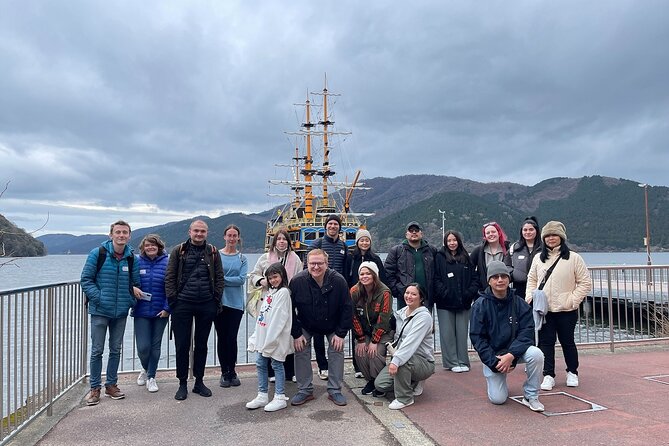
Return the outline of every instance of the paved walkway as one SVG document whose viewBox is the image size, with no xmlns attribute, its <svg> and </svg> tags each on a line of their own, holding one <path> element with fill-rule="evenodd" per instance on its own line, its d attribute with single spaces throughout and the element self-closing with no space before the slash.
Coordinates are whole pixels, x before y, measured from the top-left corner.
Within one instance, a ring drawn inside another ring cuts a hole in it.
<svg viewBox="0 0 669 446">
<path fill-rule="evenodd" d="M 178 385 L 170 373 L 159 377 L 160 391 L 154 395 L 133 383 L 135 375 L 125 375 L 119 384 L 127 394 L 126 400 L 113 401 L 105 397 L 97 407 L 87 407 L 83 401 L 85 385 L 75 388 L 71 397 L 62 401 L 51 421 L 43 416 L 8 444 L 70 445 L 75 444 L 181 445 L 188 444 L 214 445 L 232 443 L 236 446 L 263 444 L 338 446 L 350 444 L 381 445 L 414 445 L 432 444 L 451 445 L 525 444 L 558 445 L 570 444 L 607 445 L 667 444 L 669 440 L 669 342 L 659 342 L 649 346 L 618 347 L 615 354 L 605 349 L 581 349 L 580 388 L 564 387 L 564 373 L 559 373 L 556 379 L 558 384 L 552 392 L 542 392 L 541 397 L 547 412 L 539 415 L 511 399 L 503 406 L 488 404 L 480 362 L 475 360 L 469 373 L 457 374 L 440 369 L 425 383 L 425 393 L 416 399 L 416 403 L 402 411 L 391 411 L 387 407 L 389 401 L 360 395 L 364 381 L 353 377 L 347 369 L 345 394 L 349 402 L 347 407 L 338 407 L 328 400 L 324 381 L 314 378 L 316 400 L 299 407 L 293 407 L 274 413 L 247 410 L 243 405 L 257 393 L 254 369 L 247 368 L 241 372 L 241 387 L 225 389 L 218 387 L 214 372 L 206 379 L 215 394 L 209 399 L 191 393 L 186 401 L 178 402 L 172 399 Z M 520 396 L 524 374 L 519 369 L 509 376 L 511 396 Z M 44 436 L 49 422 L 58 420 L 58 411 L 65 416 Z M 287 394 L 294 395 L 296 384 L 288 383 Z"/>
</svg>

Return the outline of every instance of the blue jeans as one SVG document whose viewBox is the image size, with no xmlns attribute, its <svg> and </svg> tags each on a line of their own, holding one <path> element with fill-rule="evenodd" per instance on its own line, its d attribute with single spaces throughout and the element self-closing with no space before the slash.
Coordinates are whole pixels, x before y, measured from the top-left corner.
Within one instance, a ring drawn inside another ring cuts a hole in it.
<svg viewBox="0 0 669 446">
<path fill-rule="evenodd" d="M 117 374 L 120 360 L 120 356 L 127 317 L 114 318 L 110 318 L 102 316 L 90 315 L 91 333 L 90 379 L 90 385 L 91 389 L 96 389 L 101 387 L 102 359 L 107 331 L 109 329 L 109 354 L 106 375 L 106 379 L 105 386 L 113 385 L 117 383 L 118 378 Z"/>
<path fill-rule="evenodd" d="M 261 352 L 257 352 L 256 362 L 258 382 L 258 391 L 262 393 L 268 393 L 268 358 L 262 356 Z M 269 357 L 272 368 L 274 371 L 276 380 L 275 383 L 275 395 L 280 394 L 284 395 L 285 381 L 284 363 Z"/>
<path fill-rule="evenodd" d="M 163 334 L 169 318 L 153 317 L 155 318 L 135 317 L 134 320 L 135 340 L 137 349 L 137 353 L 143 368 L 147 373 L 147 378 L 155 378 L 157 368 L 161 353 L 161 347 Z"/>
<path fill-rule="evenodd" d="M 526 372 L 527 378 L 523 386 L 524 396 L 528 400 L 538 398 L 539 389 L 543 376 L 542 369 L 543 371 L 544 358 L 543 354 L 539 348 L 530 345 L 517 364 L 526 363 Z M 487 382 L 487 391 L 489 400 L 494 404 L 503 404 L 506 400 L 508 396 L 508 388 L 505 373 L 496 373 L 484 364 L 483 367 L 483 372 Z"/>
</svg>

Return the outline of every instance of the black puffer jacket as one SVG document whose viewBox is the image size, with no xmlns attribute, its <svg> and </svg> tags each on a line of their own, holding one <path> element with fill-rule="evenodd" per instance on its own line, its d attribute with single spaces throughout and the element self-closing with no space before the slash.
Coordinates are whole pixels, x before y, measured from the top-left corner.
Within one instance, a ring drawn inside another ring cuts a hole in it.
<svg viewBox="0 0 669 446">
<path fill-rule="evenodd" d="M 437 309 L 455 311 L 467 310 L 471 307 L 471 303 L 477 295 L 479 286 L 474 266 L 468 262 L 460 263 L 451 254 L 446 252 L 446 248 L 443 248 L 437 252 L 435 259 L 435 269 L 433 285 L 433 301 L 432 303 L 436 305 Z"/>
<path fill-rule="evenodd" d="M 427 284 L 428 302 L 431 301 L 432 289 L 432 284 L 434 273 L 434 256 L 437 251 L 423 240 L 420 247 L 417 250 L 409 245 L 407 241 L 390 249 L 384 264 L 387 276 L 387 285 L 398 302 L 404 303 L 404 293 L 407 286 L 411 283 L 416 281 L 415 272 L 414 252 L 418 251 L 422 256 L 426 279 Z"/>
</svg>

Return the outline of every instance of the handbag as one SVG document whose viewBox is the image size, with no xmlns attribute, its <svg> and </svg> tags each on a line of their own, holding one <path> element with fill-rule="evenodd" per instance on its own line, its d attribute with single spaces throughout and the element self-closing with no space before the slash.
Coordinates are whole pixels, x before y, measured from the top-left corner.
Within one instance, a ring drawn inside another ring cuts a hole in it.
<svg viewBox="0 0 669 446">
<path fill-rule="evenodd" d="M 261 287 L 256 287 L 247 294 L 246 311 L 254 318 L 258 316 L 259 304 L 261 300 L 262 295 L 262 291 L 263 291 Z"/>
<path fill-rule="evenodd" d="M 557 259 L 546 272 L 543 279 L 538 287 L 538 290 L 542 290 L 557 264 L 561 258 L 559 255 Z"/>
<path fill-rule="evenodd" d="M 385 344 L 387 352 L 391 357 L 395 354 L 397 349 L 403 332 L 405 327 L 407 326 L 409 322 L 415 315 L 411 315 L 413 316 L 408 317 L 403 325 L 397 338 L 395 341 L 391 342 L 390 341 Z"/>
</svg>

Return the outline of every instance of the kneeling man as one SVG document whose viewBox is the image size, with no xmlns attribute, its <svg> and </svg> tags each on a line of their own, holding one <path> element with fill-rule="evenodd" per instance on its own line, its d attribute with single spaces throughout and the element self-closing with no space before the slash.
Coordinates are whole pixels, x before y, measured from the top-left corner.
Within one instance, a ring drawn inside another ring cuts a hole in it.
<svg viewBox="0 0 669 446">
<path fill-rule="evenodd" d="M 503 404 L 508 397 L 507 374 L 514 370 L 517 363 L 525 363 L 526 380 L 523 386 L 524 396 L 522 403 L 538 413 L 544 411 L 544 406 L 540 403 L 538 396 L 542 375 L 544 356 L 540 349 L 534 346 L 534 322 L 530 306 L 509 287 L 510 277 L 506 265 L 500 261 L 491 261 L 487 266 L 487 275 L 488 287 L 481 293 L 472 308 L 470 323 L 470 339 L 483 364 L 483 372 L 487 382 L 487 392 L 489 400 L 494 404 Z"/>
</svg>

